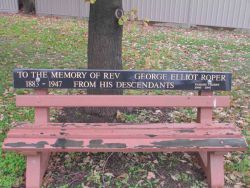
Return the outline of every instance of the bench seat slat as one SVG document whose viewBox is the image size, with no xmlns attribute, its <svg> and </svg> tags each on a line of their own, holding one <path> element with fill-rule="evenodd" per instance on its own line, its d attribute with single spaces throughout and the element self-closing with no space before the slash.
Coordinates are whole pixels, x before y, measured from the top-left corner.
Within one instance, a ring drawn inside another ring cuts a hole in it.
<svg viewBox="0 0 250 188">
<path fill-rule="evenodd" d="M 159 131 L 144 131 L 140 133 L 138 132 L 128 131 L 129 134 L 124 133 L 120 132 L 117 133 L 116 131 L 113 133 L 108 132 L 106 133 L 101 133 L 97 132 L 95 135 L 93 130 L 92 132 L 87 131 L 85 132 L 81 130 L 77 134 L 76 131 L 59 132 L 49 133 L 45 133 L 42 131 L 37 134 L 25 134 L 19 135 L 15 134 L 9 135 L 10 137 L 8 138 L 43 138 L 45 139 L 50 138 L 65 137 L 70 138 L 68 137 L 77 138 L 100 138 L 115 138 L 119 139 L 126 138 L 153 138 L 151 137 L 160 138 L 182 138 L 183 136 L 187 138 L 192 138 L 195 136 L 191 133 L 193 132 L 187 132 L 191 130 L 162 131 L 160 134 Z M 220 138 L 226 135 L 227 138 L 240 138 L 241 136 L 233 131 L 227 131 L 223 130 L 219 131 L 218 130 L 215 130 L 211 131 L 194 131 L 194 133 L 200 133 L 194 137 L 197 138 Z"/>
<path fill-rule="evenodd" d="M 228 107 L 230 104 L 230 98 L 227 96 L 140 96 L 108 95 L 98 95 L 100 96 L 92 95 L 20 95 L 16 97 L 16 105 L 24 107 Z"/>
<path fill-rule="evenodd" d="M 88 128 L 79 126 L 73 127 L 58 127 L 60 126 L 54 127 L 49 126 L 43 127 L 27 127 L 12 129 L 8 134 L 8 138 L 35 138 L 39 137 L 44 138 L 52 138 L 66 136 L 66 137 L 81 138 L 93 138 L 91 137 L 100 138 L 153 138 L 151 137 L 160 138 L 178 138 L 176 137 L 182 138 L 183 136 L 187 137 L 191 137 L 204 138 L 202 137 L 210 138 L 231 137 L 229 138 L 237 137 L 241 137 L 240 132 L 235 129 L 230 127 L 218 128 L 207 127 L 207 128 L 202 127 L 190 128 L 187 125 L 186 128 L 179 128 L 177 127 L 173 128 L 163 127 L 159 129 L 149 125 L 147 128 L 122 128 L 118 126 L 112 128 L 104 128 L 98 127 Z"/>
<path fill-rule="evenodd" d="M 244 138 L 184 138 L 171 138 L 159 139 L 155 138 L 139 139 L 128 139 L 130 138 L 118 139 L 105 138 L 101 139 L 93 138 L 92 139 L 86 138 L 51 138 L 47 139 L 39 138 L 6 138 L 3 145 L 3 150 L 14 151 L 39 151 L 68 152 L 74 151 L 91 152 L 107 152 L 118 151 L 122 152 L 149 151 L 168 151 L 166 152 L 181 151 L 183 152 L 188 151 L 234 151 L 245 150 L 247 146 L 246 142 Z"/>
<path fill-rule="evenodd" d="M 139 124 L 133 123 L 125 123 L 127 124 L 121 123 L 55 123 L 39 124 L 23 123 L 19 123 L 17 124 L 15 129 L 10 130 L 10 131 L 18 129 L 26 129 L 24 128 L 31 129 L 36 129 L 41 127 L 48 126 L 52 129 L 59 129 L 57 128 L 67 127 L 67 129 L 76 128 L 81 128 L 81 127 L 93 129 L 114 129 L 118 128 L 119 129 L 151 129 L 149 128 L 156 129 L 169 128 L 173 129 L 177 128 L 178 129 L 182 128 L 185 129 L 191 128 L 208 129 L 223 129 L 227 129 L 231 128 L 232 129 L 236 129 L 236 128 L 233 124 L 225 123 L 197 123 L 194 122 L 190 123 L 144 123 Z"/>
<path fill-rule="evenodd" d="M 240 135 L 240 131 L 229 126 L 214 128 L 206 126 L 206 128 L 202 127 L 189 128 L 188 124 L 182 125 L 182 128 L 174 127 L 176 128 L 167 127 L 155 128 L 151 125 L 144 125 L 143 128 L 122 128 L 119 126 L 107 126 L 112 128 L 108 128 L 104 125 L 105 128 L 95 127 L 90 128 L 88 127 L 72 126 L 67 127 L 63 126 L 23 127 L 13 128 L 8 134 L 3 145 L 3 149 L 14 151 L 34 151 L 41 150 L 69 152 L 72 151 L 91 151 L 95 152 L 102 151 L 123 151 L 127 152 L 142 151 L 199 151 L 201 150 L 214 151 L 218 149 L 218 151 L 233 151 L 246 149 L 247 145 L 245 139 Z"/>
</svg>

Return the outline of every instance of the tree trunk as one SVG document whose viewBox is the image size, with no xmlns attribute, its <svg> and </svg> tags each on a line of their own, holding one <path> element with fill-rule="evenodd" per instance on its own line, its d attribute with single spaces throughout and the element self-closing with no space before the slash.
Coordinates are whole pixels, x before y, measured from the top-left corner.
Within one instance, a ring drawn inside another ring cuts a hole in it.
<svg viewBox="0 0 250 188">
<path fill-rule="evenodd" d="M 32 13 L 35 9 L 35 4 L 34 0 L 23 0 L 23 5 L 24 13 L 29 14 L 27 13 Z"/>
<path fill-rule="evenodd" d="M 89 25 L 88 50 L 88 69 L 122 69 L 122 34 L 123 30 L 122 26 L 118 25 L 118 20 L 115 15 L 116 9 L 122 9 L 122 0 L 96 0 L 95 3 L 90 5 Z M 118 109 L 116 108 L 97 108 L 87 107 L 80 109 L 69 109 L 71 110 L 64 109 L 65 116 L 63 117 L 66 122 L 73 119 L 78 122 L 113 122 L 115 118 L 116 113 Z M 92 90 L 88 89 L 88 94 L 105 94 L 107 95 L 122 94 L 122 90 L 111 90 L 105 89 L 96 90 L 98 89 Z M 120 108 L 119 110 L 121 111 L 125 110 Z M 76 116 L 72 116 L 73 113 Z"/>
<path fill-rule="evenodd" d="M 95 3 L 90 5 L 89 27 L 88 50 L 88 69 L 122 69 L 122 34 L 123 30 L 122 26 L 118 25 L 118 20 L 115 15 L 116 8 L 122 9 L 122 0 L 97 0 Z M 88 94 L 122 94 L 122 90 L 105 90 L 88 90 Z"/>
</svg>

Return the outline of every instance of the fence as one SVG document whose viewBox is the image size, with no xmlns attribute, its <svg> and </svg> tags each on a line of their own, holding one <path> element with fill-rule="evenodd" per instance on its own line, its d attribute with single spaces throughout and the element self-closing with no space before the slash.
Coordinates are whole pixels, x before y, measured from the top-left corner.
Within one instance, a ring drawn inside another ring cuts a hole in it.
<svg viewBox="0 0 250 188">
<path fill-rule="evenodd" d="M 124 0 L 124 3 L 128 9 L 135 8 L 138 10 L 138 19 L 141 20 L 147 19 L 151 21 L 163 22 L 178 23 L 192 25 L 219 26 L 218 27 L 246 28 L 250 29 L 250 0 Z"/>
<path fill-rule="evenodd" d="M 123 0 L 124 9 L 127 10 L 136 9 L 138 13 L 138 20 L 147 20 L 159 22 L 180 23 L 180 24 L 195 25 L 216 26 L 221 27 L 244 28 L 250 29 L 250 0 Z M 70 16 L 72 17 L 87 18 L 89 14 L 89 4 L 82 0 L 36 0 L 36 11 L 38 15 Z M 18 12 L 18 0 L 0 0 L 0 12 L 5 12 L 14 13 Z"/>
<path fill-rule="evenodd" d="M 192 0 L 191 11 L 190 18 L 191 24 L 201 25 L 218 26 L 222 27 L 245 28 L 250 28 L 250 0 Z"/>
<path fill-rule="evenodd" d="M 18 0 L 0 0 L 0 12 L 9 13 L 17 13 L 18 11 Z"/>
</svg>

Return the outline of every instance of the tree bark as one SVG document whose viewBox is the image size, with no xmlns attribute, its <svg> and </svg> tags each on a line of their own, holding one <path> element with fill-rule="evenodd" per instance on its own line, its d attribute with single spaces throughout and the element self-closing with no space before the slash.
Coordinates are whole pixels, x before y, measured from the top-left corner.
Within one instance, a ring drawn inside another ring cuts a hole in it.
<svg viewBox="0 0 250 188">
<path fill-rule="evenodd" d="M 88 69 L 109 69 L 111 70 L 116 69 L 122 69 L 122 38 L 123 28 L 118 24 L 118 20 L 115 15 L 116 8 L 122 9 L 122 0 L 97 0 L 95 3 L 90 5 L 89 27 L 88 48 Z M 122 94 L 122 90 L 105 90 L 88 90 L 88 94 Z"/>
</svg>

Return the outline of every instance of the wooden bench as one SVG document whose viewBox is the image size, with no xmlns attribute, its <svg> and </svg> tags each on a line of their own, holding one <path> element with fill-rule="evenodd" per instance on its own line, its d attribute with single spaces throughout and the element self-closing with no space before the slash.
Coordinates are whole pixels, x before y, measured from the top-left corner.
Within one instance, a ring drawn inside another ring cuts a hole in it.
<svg viewBox="0 0 250 188">
<path fill-rule="evenodd" d="M 228 152 L 245 150 L 248 147 L 246 141 L 236 127 L 228 123 L 214 123 L 212 120 L 212 112 L 213 108 L 230 106 L 230 96 L 214 96 L 212 91 L 200 91 L 198 95 L 192 96 L 178 96 L 160 95 L 151 96 L 107 95 L 53 95 L 48 94 L 48 89 L 44 88 L 36 88 L 33 95 L 20 95 L 16 96 L 16 105 L 19 107 L 35 107 L 35 120 L 33 124 L 25 123 L 20 123 L 14 128 L 10 130 L 3 144 L 4 151 L 13 151 L 18 152 L 27 156 L 26 177 L 26 188 L 37 188 L 41 186 L 43 176 L 46 170 L 51 152 L 198 152 L 199 154 L 202 166 L 206 174 L 210 187 L 224 187 L 224 155 Z M 49 123 L 49 108 L 51 107 L 193 107 L 198 108 L 197 118 L 197 122 L 189 123 L 168 123 L 146 124 L 127 124 L 105 123 Z"/>
</svg>

